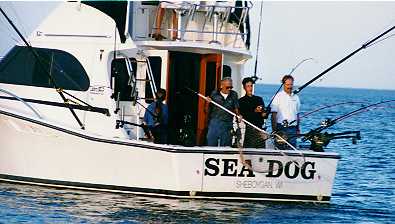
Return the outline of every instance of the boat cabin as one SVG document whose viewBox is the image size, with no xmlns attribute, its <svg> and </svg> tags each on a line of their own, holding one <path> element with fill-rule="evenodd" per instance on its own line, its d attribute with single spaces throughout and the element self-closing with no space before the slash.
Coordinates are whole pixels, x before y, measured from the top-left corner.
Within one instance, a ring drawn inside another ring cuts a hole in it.
<svg viewBox="0 0 395 224">
<path fill-rule="evenodd" d="M 53 88 L 53 84 L 40 68 L 49 71 L 56 81 L 58 87 L 94 107 L 108 110 L 107 116 L 90 110 L 77 110 L 76 114 L 86 130 L 107 136 L 140 140 L 147 140 L 141 125 L 146 108 L 154 100 L 157 89 L 162 88 L 167 91 L 166 103 L 169 108 L 169 144 L 190 146 L 205 145 L 208 115 L 205 109 L 205 101 L 187 89 L 188 88 L 207 96 L 219 86 L 220 80 L 224 77 L 231 77 L 234 81 L 234 89 L 240 95 L 242 90 L 241 79 L 244 74 L 244 62 L 252 57 L 249 52 L 249 27 L 248 14 L 252 4 L 246 1 L 230 2 L 124 2 L 63 2 L 37 29 L 29 38 L 35 51 L 43 58 L 45 68 L 40 67 L 37 60 L 26 46 L 18 45 L 6 55 L 0 66 L 0 81 L 3 87 L 11 90 L 24 99 L 32 101 L 43 116 L 51 120 L 78 127 L 66 107 L 51 107 L 51 103 L 41 104 L 37 101 L 62 103 Z M 68 23 L 61 27 L 57 25 L 64 20 L 61 15 L 69 15 Z M 163 39 L 158 40 L 151 34 L 159 32 Z M 30 64 L 22 67 L 18 66 L 24 60 Z M 29 79 L 22 79 L 26 74 L 30 75 Z M 15 107 L 24 107 L 16 102 Z M 86 24 L 79 21 L 89 20 Z M 74 100 L 67 103 L 77 104 Z"/>
</svg>

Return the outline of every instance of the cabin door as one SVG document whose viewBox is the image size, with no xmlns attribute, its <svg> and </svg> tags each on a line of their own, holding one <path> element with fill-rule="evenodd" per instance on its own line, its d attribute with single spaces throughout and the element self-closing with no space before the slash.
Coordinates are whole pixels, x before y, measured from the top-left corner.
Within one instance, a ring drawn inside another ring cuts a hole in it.
<svg viewBox="0 0 395 224">
<path fill-rule="evenodd" d="M 222 54 L 208 54 L 206 55 L 202 55 L 200 65 L 200 70 L 199 91 L 202 95 L 209 96 L 213 90 L 218 89 L 220 83 L 222 68 Z M 208 123 L 208 112 L 206 106 L 206 102 L 203 98 L 199 98 L 198 103 L 198 117 L 197 132 L 197 136 L 196 140 L 198 145 L 206 145 L 206 138 Z"/>
</svg>

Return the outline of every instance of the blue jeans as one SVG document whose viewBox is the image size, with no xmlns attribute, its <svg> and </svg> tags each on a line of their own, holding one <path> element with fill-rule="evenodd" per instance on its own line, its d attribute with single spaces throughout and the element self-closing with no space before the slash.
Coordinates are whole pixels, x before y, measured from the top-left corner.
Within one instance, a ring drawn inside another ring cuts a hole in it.
<svg viewBox="0 0 395 224">
<path fill-rule="evenodd" d="M 231 146 L 232 142 L 232 138 L 231 131 L 233 125 L 232 121 L 228 121 L 228 122 L 216 119 L 211 119 L 208 127 L 207 142 L 208 146 L 218 146 L 218 138 L 220 142 L 220 146 Z"/>
<path fill-rule="evenodd" d="M 296 147 L 297 143 L 297 136 L 296 138 L 297 132 L 297 127 L 295 126 L 288 127 L 284 127 L 280 124 L 277 124 L 277 130 L 281 132 L 287 137 L 287 141 L 293 146 Z M 276 144 L 277 147 L 281 149 L 286 150 L 291 149 L 288 144 L 284 143 L 282 144 Z"/>
</svg>

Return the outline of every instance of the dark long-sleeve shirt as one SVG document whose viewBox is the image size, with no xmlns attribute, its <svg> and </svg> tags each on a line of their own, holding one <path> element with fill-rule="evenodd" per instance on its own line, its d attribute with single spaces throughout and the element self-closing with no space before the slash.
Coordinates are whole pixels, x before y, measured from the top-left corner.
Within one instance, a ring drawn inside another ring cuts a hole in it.
<svg viewBox="0 0 395 224">
<path fill-rule="evenodd" d="M 263 109 L 264 107 L 264 103 L 262 98 L 254 95 L 250 96 L 245 95 L 239 99 L 240 111 L 240 112 L 244 119 L 250 122 L 256 126 L 260 128 L 261 128 L 264 123 L 264 119 L 261 112 L 255 112 L 255 110 L 258 106 L 262 106 Z"/>
<path fill-rule="evenodd" d="M 231 90 L 229 94 L 226 99 L 224 98 L 218 90 L 214 90 L 210 96 L 211 99 L 222 106 L 231 111 L 235 111 L 234 110 L 239 108 L 238 96 L 236 92 Z M 216 119 L 227 122 L 232 122 L 233 120 L 233 116 L 227 112 L 220 108 L 214 105 L 210 105 L 210 119 Z"/>
</svg>

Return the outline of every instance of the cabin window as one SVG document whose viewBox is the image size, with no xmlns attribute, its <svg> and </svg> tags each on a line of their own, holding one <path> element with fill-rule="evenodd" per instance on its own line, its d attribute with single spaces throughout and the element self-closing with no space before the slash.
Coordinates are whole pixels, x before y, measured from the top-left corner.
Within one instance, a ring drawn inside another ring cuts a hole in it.
<svg viewBox="0 0 395 224">
<path fill-rule="evenodd" d="M 161 57 L 157 56 L 150 56 L 152 57 L 148 57 L 154 79 L 155 84 L 157 89 L 159 89 L 161 85 L 161 73 L 162 61 Z M 151 88 L 151 83 L 148 81 L 147 81 L 145 87 L 145 101 L 146 103 L 150 103 L 153 102 L 154 95 L 153 94 Z M 148 72 L 147 70 L 146 79 L 147 80 L 149 80 Z M 147 64 L 147 69 L 149 69 L 148 66 Z"/>
<path fill-rule="evenodd" d="M 4 57 L 0 64 L 0 82 L 2 83 L 40 87 L 49 88 L 54 88 L 54 83 L 50 80 L 49 75 L 53 78 L 58 88 L 62 88 L 68 90 L 85 91 L 89 89 L 90 83 L 89 77 L 80 62 L 72 55 L 63 51 L 54 49 L 38 48 L 32 48 L 39 55 L 38 59 L 34 56 L 32 51 L 28 47 L 16 46 Z"/>
<path fill-rule="evenodd" d="M 231 77 L 232 73 L 232 71 L 231 67 L 227 65 L 223 65 L 223 78 L 227 77 Z"/>
<path fill-rule="evenodd" d="M 136 77 L 137 63 L 135 58 L 130 58 L 129 63 L 130 61 L 130 71 L 128 68 L 128 61 L 123 58 L 119 58 L 112 61 L 111 70 L 112 81 L 112 85 L 114 90 L 114 99 L 117 100 L 119 95 L 119 101 L 133 101 L 132 91 L 136 84 L 135 83 Z"/>
</svg>

